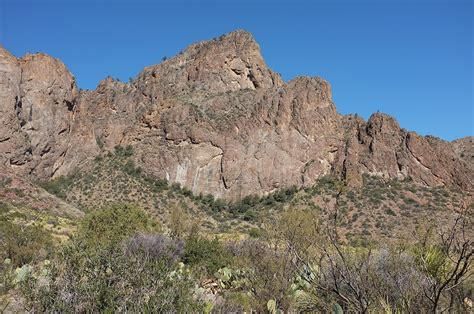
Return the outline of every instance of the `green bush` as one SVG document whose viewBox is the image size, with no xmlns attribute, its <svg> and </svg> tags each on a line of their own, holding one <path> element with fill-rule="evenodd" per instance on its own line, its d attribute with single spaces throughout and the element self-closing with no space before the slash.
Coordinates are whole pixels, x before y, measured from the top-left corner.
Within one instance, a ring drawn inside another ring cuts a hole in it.
<svg viewBox="0 0 474 314">
<path fill-rule="evenodd" d="M 202 312 L 204 303 L 194 298 L 195 284 L 190 274 L 182 264 L 178 263 L 182 250 L 179 243 L 163 236 L 139 236 L 140 233 L 149 233 L 160 229 L 160 225 L 141 209 L 128 205 L 115 205 L 88 214 L 80 224 L 76 236 L 58 254 L 48 269 L 44 269 L 41 276 L 33 277 L 23 284 L 22 290 L 26 298 L 28 309 L 34 312 L 152 312 Z"/>
<path fill-rule="evenodd" d="M 246 221 L 254 221 L 256 219 L 257 215 L 255 211 L 253 210 L 248 210 L 242 215 L 242 219 Z"/>
<path fill-rule="evenodd" d="M 262 233 L 262 231 L 258 228 L 251 228 L 249 231 L 249 236 L 253 238 L 257 238 L 261 237 Z"/>
<path fill-rule="evenodd" d="M 197 268 L 207 274 L 212 274 L 229 263 L 231 259 L 231 255 L 224 247 L 217 238 L 211 240 L 197 236 L 189 237 L 185 243 L 183 261 L 188 265 Z"/>
<path fill-rule="evenodd" d="M 144 181 L 150 185 L 153 192 L 157 193 L 165 190 L 169 188 L 168 183 L 169 182 L 165 179 L 161 179 L 155 178 L 151 176 L 144 176 Z"/>
<path fill-rule="evenodd" d="M 275 300 L 279 308 L 286 312 L 292 312 L 291 306 L 293 298 L 292 284 L 296 274 L 293 268 L 289 255 L 275 250 L 267 242 L 256 240 L 246 240 L 234 245 L 233 250 L 235 257 L 235 265 L 239 269 L 245 270 L 238 286 L 232 290 L 242 292 L 251 297 L 242 304 L 243 305 L 248 302 L 254 311 L 258 313 L 267 311 L 267 304 L 269 300 Z M 239 312 L 250 310 L 244 306 L 236 309 Z M 232 303 L 232 300 L 226 300 L 227 303 Z"/>
<path fill-rule="evenodd" d="M 7 258 L 11 260 L 11 264 L 15 267 L 19 267 L 26 264 L 38 261 L 47 257 L 51 253 L 53 246 L 52 236 L 42 228 L 34 225 L 24 225 L 24 226 L 12 223 L 7 217 L 3 217 L 0 221 L 0 260 L 2 261 Z"/>
<path fill-rule="evenodd" d="M 142 173 L 142 169 L 140 167 L 136 167 L 134 162 L 132 160 L 128 160 L 123 166 L 123 171 L 128 174 L 132 176 L 138 176 Z"/>
<path fill-rule="evenodd" d="M 125 148 L 119 145 L 117 146 L 115 146 L 115 155 L 118 157 L 129 157 L 133 155 L 134 151 L 132 146 L 130 145 L 126 146 Z"/>
<path fill-rule="evenodd" d="M 101 151 L 104 147 L 104 140 L 102 136 L 96 136 L 96 142 L 100 149 Z"/>
<path fill-rule="evenodd" d="M 120 242 L 124 239 L 139 232 L 149 232 L 158 231 L 160 227 L 159 223 L 151 218 L 146 212 L 136 207 L 125 204 L 119 205 L 112 205 L 108 207 L 88 214 L 79 225 L 78 238 L 88 246 L 92 248 L 100 246 L 114 245 Z"/>
<path fill-rule="evenodd" d="M 66 198 L 66 194 L 65 191 L 74 181 L 72 177 L 67 177 L 61 176 L 56 178 L 49 181 L 41 182 L 39 184 L 40 186 L 50 193 L 55 195 L 59 197 L 60 198 Z"/>
<path fill-rule="evenodd" d="M 275 193 L 274 197 L 275 201 L 282 203 L 284 203 L 290 201 L 297 192 L 298 191 L 296 187 L 297 186 L 292 186 L 292 187 L 284 189 L 281 190 Z"/>
<path fill-rule="evenodd" d="M 63 250 L 47 271 L 47 275 L 40 279 L 30 279 L 23 286 L 23 291 L 27 301 L 27 309 L 33 312 L 155 312 L 163 313 L 174 312 L 182 313 L 189 312 L 203 312 L 203 303 L 193 296 L 195 283 L 184 268 L 177 263 L 170 264 L 170 260 L 155 257 L 141 250 L 124 251 L 124 245 L 116 245 L 91 251 L 79 240 L 77 239 Z M 46 288 L 43 282 L 47 282 Z"/>
<path fill-rule="evenodd" d="M 2 296 L 15 286 L 15 274 L 14 270 L 25 265 L 29 268 L 28 264 L 35 264 L 51 255 L 53 250 L 53 241 L 51 236 L 41 227 L 33 225 L 21 225 L 12 222 L 17 215 L 0 215 L 0 307 L 3 303 Z"/>
</svg>

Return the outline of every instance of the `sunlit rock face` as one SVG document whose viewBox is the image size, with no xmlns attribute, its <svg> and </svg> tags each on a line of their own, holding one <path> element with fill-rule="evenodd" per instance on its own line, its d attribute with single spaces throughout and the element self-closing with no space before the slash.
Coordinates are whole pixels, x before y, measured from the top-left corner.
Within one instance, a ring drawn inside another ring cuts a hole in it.
<svg viewBox="0 0 474 314">
<path fill-rule="evenodd" d="M 333 102 L 330 84 L 321 78 L 299 77 L 286 83 L 264 63 L 259 46 L 247 31 L 235 31 L 216 39 L 194 44 L 175 57 L 144 69 L 133 82 L 126 84 L 106 77 L 93 91 L 79 91 L 72 76 L 61 61 L 42 54 L 28 55 L 19 59 L 0 48 L 0 162 L 19 174 L 38 179 L 45 179 L 70 173 L 87 161 L 119 145 L 134 147 L 134 160 L 145 172 L 184 186 L 196 193 L 210 194 L 227 199 L 237 199 L 250 194 L 263 194 L 291 185 L 308 186 L 321 176 L 332 174 L 345 179 L 349 185 L 357 186 L 362 183 L 362 174 L 367 173 L 389 179 L 410 177 L 417 182 L 430 186 L 453 185 L 471 191 L 473 174 L 472 159 L 461 158 L 459 145 L 431 137 L 424 137 L 402 129 L 392 117 L 377 112 L 367 122 L 357 117 L 339 115 Z"/>
</svg>

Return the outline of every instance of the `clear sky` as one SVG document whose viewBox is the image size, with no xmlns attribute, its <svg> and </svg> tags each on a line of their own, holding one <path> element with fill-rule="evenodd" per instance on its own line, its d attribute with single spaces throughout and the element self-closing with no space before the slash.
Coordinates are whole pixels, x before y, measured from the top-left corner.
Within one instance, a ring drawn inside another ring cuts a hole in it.
<svg viewBox="0 0 474 314">
<path fill-rule="evenodd" d="M 251 32 L 259 43 L 268 65 L 288 80 L 299 75 L 320 76 L 331 82 L 335 104 L 342 114 L 357 113 L 365 118 L 378 110 L 395 116 L 403 127 L 424 135 L 430 134 L 449 140 L 474 134 L 473 67 L 473 0 L 394 0 L 270 1 L 260 0 L 171 1 L 108 0 L 82 1 L 0 0 L 0 43 L 18 57 L 28 52 L 44 52 L 61 59 L 75 76 L 81 88 L 93 89 L 99 81 L 108 75 L 126 81 L 137 74 L 144 66 L 159 63 L 163 56 L 173 56 L 191 43 L 215 37 L 233 30 L 242 28 Z"/>
</svg>

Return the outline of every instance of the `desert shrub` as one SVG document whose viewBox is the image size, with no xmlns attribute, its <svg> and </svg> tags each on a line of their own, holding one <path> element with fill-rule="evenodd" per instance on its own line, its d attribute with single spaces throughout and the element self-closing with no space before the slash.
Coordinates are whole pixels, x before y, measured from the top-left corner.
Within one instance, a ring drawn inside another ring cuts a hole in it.
<svg viewBox="0 0 474 314">
<path fill-rule="evenodd" d="M 222 211 L 226 209 L 228 209 L 229 206 L 227 202 L 222 199 L 218 199 L 220 198 L 216 199 L 212 202 L 210 204 L 210 208 L 212 212 L 218 212 Z"/>
<path fill-rule="evenodd" d="M 207 204 L 212 206 L 215 200 L 213 195 L 212 194 L 208 194 L 204 196 L 203 196 L 201 200 L 204 204 Z"/>
<path fill-rule="evenodd" d="M 123 245 L 118 244 L 91 251 L 78 239 L 64 248 L 57 259 L 53 261 L 46 276 L 39 279 L 32 278 L 24 284 L 23 289 L 27 302 L 28 309 L 35 312 L 177 312 L 202 312 L 203 306 L 202 302 L 193 298 L 194 283 L 186 271 L 176 263 L 169 259 L 168 253 L 158 252 L 161 240 L 156 241 L 142 238 L 135 238 L 128 241 Z"/>
<path fill-rule="evenodd" d="M 101 151 L 104 147 L 104 143 L 105 145 L 104 141 L 103 136 L 96 136 L 96 143 L 100 149 Z"/>
<path fill-rule="evenodd" d="M 184 251 L 183 262 L 190 266 L 205 274 L 214 274 L 216 271 L 230 263 L 231 256 L 228 250 L 221 244 L 217 238 L 211 240 L 198 236 L 191 236 L 186 241 Z"/>
<path fill-rule="evenodd" d="M 126 256 L 135 256 L 140 253 L 154 260 L 162 260 L 171 264 L 177 262 L 182 258 L 184 251 L 184 241 L 173 239 L 161 234 L 138 234 L 133 236 L 124 242 L 124 252 Z"/>
<path fill-rule="evenodd" d="M 142 210 L 128 205 L 115 205 L 88 214 L 80 224 L 76 235 L 58 254 L 46 271 L 39 276 L 30 278 L 23 286 L 23 291 L 27 301 L 28 309 L 35 312 L 107 312 L 111 311 L 152 312 L 202 312 L 202 303 L 193 297 L 195 284 L 190 275 L 182 265 L 178 263 L 183 251 L 183 243 L 161 235 L 144 234 L 159 230 L 159 225 Z"/>
<path fill-rule="evenodd" d="M 276 202 L 273 196 L 274 195 L 268 195 L 268 196 L 264 198 L 263 203 L 266 206 L 273 206 L 275 203 Z"/>
<path fill-rule="evenodd" d="M 262 231 L 258 228 L 252 227 L 254 228 L 251 228 L 248 232 L 250 237 L 254 238 L 258 238 L 261 237 L 262 233 Z"/>
<path fill-rule="evenodd" d="M 16 280 L 18 276 L 14 271 L 20 267 L 31 267 L 27 264 L 36 264 L 52 255 L 53 249 L 53 240 L 49 233 L 39 226 L 31 225 L 22 225 L 18 223 L 13 223 L 14 218 L 21 215 L 0 215 L 0 313 L 4 302 L 3 296 L 8 294 L 10 290 L 16 286 Z M 8 295 L 6 299 L 8 305 Z"/>
<path fill-rule="evenodd" d="M 133 155 L 134 151 L 132 146 L 130 145 L 125 146 L 127 147 L 123 147 L 119 145 L 114 147 L 115 151 L 115 155 L 118 157 L 129 157 Z"/>
<path fill-rule="evenodd" d="M 8 217 L 3 217 L 0 221 L 0 260 L 9 259 L 14 267 L 19 267 L 25 264 L 36 262 L 47 257 L 51 252 L 53 248 L 52 236 L 39 226 L 31 225 L 20 225 L 11 222 Z"/>
<path fill-rule="evenodd" d="M 170 187 L 172 192 L 180 193 L 182 192 L 182 188 L 180 184 L 175 182 L 176 183 L 171 184 L 171 186 Z"/>
<path fill-rule="evenodd" d="M 239 218 L 248 221 L 253 221 L 258 217 L 257 212 L 261 209 L 266 206 L 270 207 L 280 205 L 287 203 L 293 199 L 298 190 L 295 186 L 282 189 L 265 196 L 252 195 L 248 195 L 238 201 L 233 202 L 229 202 L 223 199 L 215 198 L 212 194 L 203 195 L 201 194 L 194 197 L 195 200 L 200 202 L 203 209 L 211 211 L 214 213 L 225 211 L 230 212 L 234 218 Z M 187 193 L 181 193 L 185 195 Z"/>
<path fill-rule="evenodd" d="M 243 241 L 230 246 L 234 256 L 234 267 L 245 270 L 244 280 L 241 280 L 242 284 L 232 291 L 231 296 L 240 298 L 243 296 L 235 293 L 243 290 L 251 299 L 246 298 L 245 302 L 249 303 L 252 309 L 258 312 L 265 312 L 267 309 L 267 304 L 269 300 L 275 300 L 278 308 L 285 311 L 291 310 L 294 296 L 292 286 L 296 275 L 289 255 L 282 251 L 272 246 L 267 242 L 252 239 Z M 247 310 L 244 306 L 239 311 Z"/>
<path fill-rule="evenodd" d="M 49 181 L 40 182 L 39 185 L 47 191 L 52 194 L 64 199 L 66 196 L 65 190 L 70 186 L 73 184 L 74 180 L 72 176 L 70 177 L 69 177 L 60 176 L 56 178 Z"/>
<path fill-rule="evenodd" d="M 297 272 L 307 280 L 311 286 L 303 291 L 300 307 L 300 311 L 328 312 L 336 302 L 345 312 L 436 312 L 441 311 L 466 312 L 472 297 L 472 293 L 470 277 L 472 273 L 471 265 L 474 254 L 471 240 L 465 237 L 465 231 L 471 228 L 469 220 L 460 216 L 452 227 L 448 226 L 445 230 L 435 230 L 441 233 L 439 239 L 432 238 L 429 233 L 400 246 L 393 246 L 389 249 L 383 248 L 368 249 L 357 247 L 342 246 L 335 237 L 335 230 L 327 229 L 327 240 L 319 243 L 315 254 L 308 254 L 311 250 L 311 246 L 292 245 L 289 237 L 283 237 L 290 248 L 290 253 L 296 261 L 295 265 Z M 350 244 L 354 240 L 347 234 Z M 358 247 L 363 243 L 357 243 Z"/>
<path fill-rule="evenodd" d="M 316 258 L 315 253 L 318 245 L 325 245 L 321 235 L 322 230 L 319 220 L 319 211 L 291 206 L 278 214 L 268 217 L 264 224 L 264 228 L 258 240 L 252 239 L 231 246 L 231 251 L 234 256 L 234 267 L 241 269 L 247 269 L 246 276 L 248 283 L 244 288 L 252 297 L 252 303 L 253 309 L 262 312 L 267 310 L 267 304 L 269 300 L 274 300 L 278 309 L 292 311 L 295 298 L 295 280 L 299 274 L 294 266 L 295 259 L 291 252 L 299 252 L 298 258 Z"/>
<path fill-rule="evenodd" d="M 77 237 L 91 249 L 101 246 L 114 245 L 121 242 L 124 239 L 137 233 L 142 232 L 146 233 L 160 230 L 160 226 L 158 222 L 153 219 L 144 211 L 136 207 L 125 204 L 119 205 L 112 205 L 103 209 L 90 212 L 80 223 Z"/>
<path fill-rule="evenodd" d="M 257 214 L 255 210 L 246 210 L 242 215 L 242 219 L 245 221 L 255 221 L 256 217 L 257 219 Z"/>
<path fill-rule="evenodd" d="M 183 186 L 181 193 L 182 191 L 182 195 L 186 196 L 191 198 L 193 195 L 192 191 L 184 187 Z"/>
<path fill-rule="evenodd" d="M 268 217 L 265 223 L 265 237 L 266 241 L 271 243 L 276 247 L 282 246 L 298 252 L 303 256 L 308 257 L 312 254 L 316 246 L 320 245 L 324 243 L 323 232 L 321 225 L 319 212 L 315 210 L 291 206 L 279 214 L 272 217 Z"/>
<path fill-rule="evenodd" d="M 347 312 L 370 312 L 382 309 L 389 312 L 412 312 L 424 308 L 428 308 L 427 300 L 423 298 L 423 291 L 429 286 L 428 277 L 417 266 L 414 259 L 408 252 L 383 249 L 373 251 L 345 249 L 340 248 L 336 250 L 327 250 L 320 259 L 310 276 L 311 287 L 300 301 L 299 309 L 303 311 L 329 311 L 333 302 L 337 302 Z"/>
<path fill-rule="evenodd" d="M 284 203 L 287 202 L 291 200 L 298 190 L 297 190 L 296 186 L 293 186 L 288 188 L 277 191 L 273 196 L 276 202 Z"/>
<path fill-rule="evenodd" d="M 160 192 L 167 189 L 169 187 L 166 179 L 161 179 L 150 176 L 144 176 L 143 178 L 145 182 L 149 184 L 154 193 Z"/>
<path fill-rule="evenodd" d="M 132 176 L 138 176 L 142 173 L 142 169 L 140 167 L 136 167 L 134 162 L 131 160 L 127 160 L 127 161 L 123 166 L 123 171 L 128 174 Z"/>
<path fill-rule="evenodd" d="M 166 221 L 167 225 L 170 230 L 171 237 L 176 238 L 184 238 L 189 236 L 198 232 L 200 227 L 200 219 L 191 217 L 186 210 L 182 204 L 171 204 L 169 208 L 169 213 Z"/>
</svg>

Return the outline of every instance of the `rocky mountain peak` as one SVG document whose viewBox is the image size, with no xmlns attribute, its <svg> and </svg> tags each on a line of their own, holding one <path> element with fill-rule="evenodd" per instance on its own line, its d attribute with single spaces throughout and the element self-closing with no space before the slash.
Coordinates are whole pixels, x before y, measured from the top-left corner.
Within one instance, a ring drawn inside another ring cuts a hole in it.
<svg viewBox="0 0 474 314">
<path fill-rule="evenodd" d="M 15 57 L 0 44 L 0 61 L 1 63 L 5 63 L 7 60 L 12 61 L 12 60 L 16 60 L 16 57 Z"/>
<path fill-rule="evenodd" d="M 368 120 L 367 125 L 367 131 L 369 135 L 375 136 L 378 134 L 384 135 L 385 134 L 395 134 L 399 132 L 400 128 L 399 124 L 394 117 L 383 113 L 378 112 L 371 115 Z"/>
<path fill-rule="evenodd" d="M 213 39 L 199 42 L 191 45 L 185 49 L 185 52 L 192 53 L 203 51 L 202 48 L 206 49 L 210 45 L 215 45 L 218 49 L 220 48 L 224 50 L 228 48 L 233 46 L 236 54 L 243 55 L 249 52 L 253 53 L 256 55 L 260 55 L 260 48 L 258 44 L 255 40 L 252 34 L 246 30 L 240 29 L 241 30 L 236 30 Z"/>
<path fill-rule="evenodd" d="M 158 90 L 168 89 L 168 94 L 180 94 L 192 91 L 203 91 L 214 94 L 244 90 L 266 89 L 284 85 L 279 75 L 270 70 L 263 59 L 258 45 L 251 34 L 245 31 L 236 31 L 212 40 L 200 42 L 190 46 L 175 57 L 164 61 L 160 64 L 148 67 L 140 74 L 137 81 L 141 89 L 149 90 L 152 94 L 164 94 Z"/>
<path fill-rule="evenodd" d="M 149 174 L 186 187 L 196 194 L 209 194 L 228 199 L 238 199 L 250 194 L 263 194 L 288 186 L 311 186 L 320 176 L 331 175 L 344 178 L 350 186 L 361 186 L 364 173 L 389 180 L 411 178 L 414 182 L 430 186 L 453 185 L 470 191 L 473 187 L 473 170 L 466 153 L 473 144 L 472 140 L 452 143 L 421 136 L 402 129 L 393 117 L 380 113 L 373 114 L 366 123 L 363 119 L 337 114 L 329 82 L 317 77 L 298 77 L 286 83 L 265 64 L 259 46 L 250 33 L 239 30 L 211 40 L 193 44 L 176 56 L 144 69 L 133 82 L 126 84 L 109 77 L 101 81 L 95 90 L 78 93 L 74 78 L 61 61 L 43 54 L 28 55 L 20 60 L 0 47 L 0 163 L 19 174 L 42 180 L 70 173 L 117 146 L 134 146 L 134 162 Z"/>
</svg>

